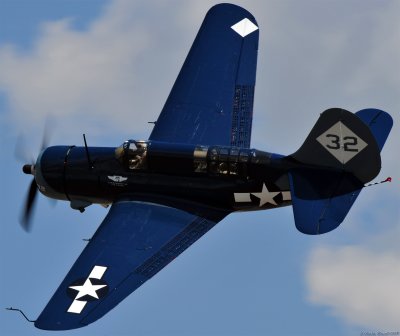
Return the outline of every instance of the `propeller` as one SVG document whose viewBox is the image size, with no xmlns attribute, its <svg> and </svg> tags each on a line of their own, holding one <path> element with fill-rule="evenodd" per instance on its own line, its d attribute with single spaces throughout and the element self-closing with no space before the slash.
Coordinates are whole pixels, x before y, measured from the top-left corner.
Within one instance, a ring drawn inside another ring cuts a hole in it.
<svg viewBox="0 0 400 336">
<path fill-rule="evenodd" d="M 38 189 L 35 179 L 35 160 L 29 155 L 22 137 L 20 136 L 17 141 L 15 153 L 16 158 L 24 162 L 31 162 L 31 164 L 23 164 L 22 171 L 26 174 L 34 176 L 31 182 L 25 202 L 22 215 L 20 219 L 20 223 L 23 229 L 28 232 L 31 230 L 31 222 L 32 212 L 36 200 Z M 47 148 L 48 138 L 48 122 L 46 122 L 45 128 L 42 139 L 40 152 L 46 148 Z"/>
<path fill-rule="evenodd" d="M 27 232 L 29 232 L 31 228 L 31 220 L 32 212 L 36 199 L 38 188 L 35 179 L 35 164 L 34 163 L 30 164 L 23 165 L 22 170 L 25 174 L 34 175 L 32 180 L 27 194 L 23 211 L 22 215 L 20 219 L 20 223 L 23 229 Z"/>
</svg>

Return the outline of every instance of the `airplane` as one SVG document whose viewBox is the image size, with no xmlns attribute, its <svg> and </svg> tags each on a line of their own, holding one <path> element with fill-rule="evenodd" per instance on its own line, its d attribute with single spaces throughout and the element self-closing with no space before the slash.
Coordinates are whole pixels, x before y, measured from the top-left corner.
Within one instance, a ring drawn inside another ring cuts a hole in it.
<svg viewBox="0 0 400 336">
<path fill-rule="evenodd" d="M 259 32 L 257 21 L 247 10 L 232 4 L 218 4 L 208 11 L 174 85 L 148 140 L 126 140 L 120 147 L 89 147 L 84 136 L 84 146 L 51 146 L 42 150 L 35 164 L 24 165 L 23 172 L 34 176 L 27 199 L 23 223 L 28 229 L 32 207 L 38 190 L 47 197 L 69 202 L 72 208 L 82 212 L 92 204 L 111 205 L 109 212 L 34 324 L 37 328 L 49 330 L 67 330 L 86 326 L 101 318 L 144 283 L 155 275 L 228 215 L 235 212 L 265 210 L 292 205 L 296 229 L 305 234 L 318 235 L 332 231 L 341 224 L 364 186 L 378 175 L 381 168 L 381 151 L 393 125 L 393 121 L 389 114 L 381 110 L 370 108 L 353 113 L 341 108 L 330 108 L 322 113 L 301 147 L 292 155 L 281 155 L 250 148 Z"/>
</svg>

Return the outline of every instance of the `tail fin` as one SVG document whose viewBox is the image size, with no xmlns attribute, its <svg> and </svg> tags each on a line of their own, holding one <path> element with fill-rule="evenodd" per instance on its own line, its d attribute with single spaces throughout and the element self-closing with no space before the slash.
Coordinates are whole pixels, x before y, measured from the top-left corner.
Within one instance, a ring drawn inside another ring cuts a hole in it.
<svg viewBox="0 0 400 336">
<path fill-rule="evenodd" d="M 383 111 L 375 109 L 364 109 L 355 114 L 342 109 L 335 108 L 324 111 L 320 117 L 304 143 L 297 152 L 287 157 L 297 163 L 297 168 L 292 169 L 289 174 L 294 215 L 297 229 L 305 234 L 319 234 L 328 232 L 338 227 L 345 217 L 365 184 L 377 176 L 381 167 L 380 152 L 390 132 L 393 122 L 389 114 Z"/>
</svg>

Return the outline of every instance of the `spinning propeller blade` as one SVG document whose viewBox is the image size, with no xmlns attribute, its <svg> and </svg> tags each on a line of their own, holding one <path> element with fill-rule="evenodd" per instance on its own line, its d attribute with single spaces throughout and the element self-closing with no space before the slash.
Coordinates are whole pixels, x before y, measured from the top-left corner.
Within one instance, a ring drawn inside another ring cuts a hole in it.
<svg viewBox="0 0 400 336">
<path fill-rule="evenodd" d="M 31 228 L 31 217 L 33 206 L 35 202 L 38 189 L 35 180 L 33 179 L 30 186 L 28 194 L 26 199 L 25 204 L 23 215 L 21 219 L 21 225 L 25 231 L 29 232 Z"/>
<path fill-rule="evenodd" d="M 15 153 L 16 158 L 21 161 L 27 162 L 31 162 L 31 164 L 25 164 L 22 169 L 25 174 L 33 175 L 33 179 L 30 185 L 22 215 L 20 221 L 22 227 L 25 231 L 29 232 L 31 228 L 31 223 L 32 211 L 34 207 L 38 189 L 35 179 L 35 160 L 31 159 L 26 148 L 26 144 L 22 136 L 20 136 L 17 141 Z M 42 138 L 40 152 L 44 150 L 48 146 L 49 130 L 49 123 L 47 119 L 45 127 Z"/>
</svg>

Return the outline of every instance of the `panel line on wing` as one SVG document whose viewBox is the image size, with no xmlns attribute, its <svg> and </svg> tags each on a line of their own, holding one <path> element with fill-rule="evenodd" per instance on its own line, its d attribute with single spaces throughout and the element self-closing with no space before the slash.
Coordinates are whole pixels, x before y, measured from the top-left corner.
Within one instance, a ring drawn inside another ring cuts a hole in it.
<svg viewBox="0 0 400 336">
<path fill-rule="evenodd" d="M 135 273 L 140 274 L 149 278 L 151 277 L 173 260 L 174 258 L 185 250 L 202 236 L 213 227 L 217 223 L 212 222 L 198 216 L 190 225 L 168 243 L 158 252 L 147 260 L 135 270 Z"/>
<path fill-rule="evenodd" d="M 235 85 L 235 94 L 233 99 L 232 116 L 231 139 L 231 146 L 235 146 L 240 147 L 249 148 L 250 146 L 252 124 L 254 93 L 254 85 Z"/>
</svg>

